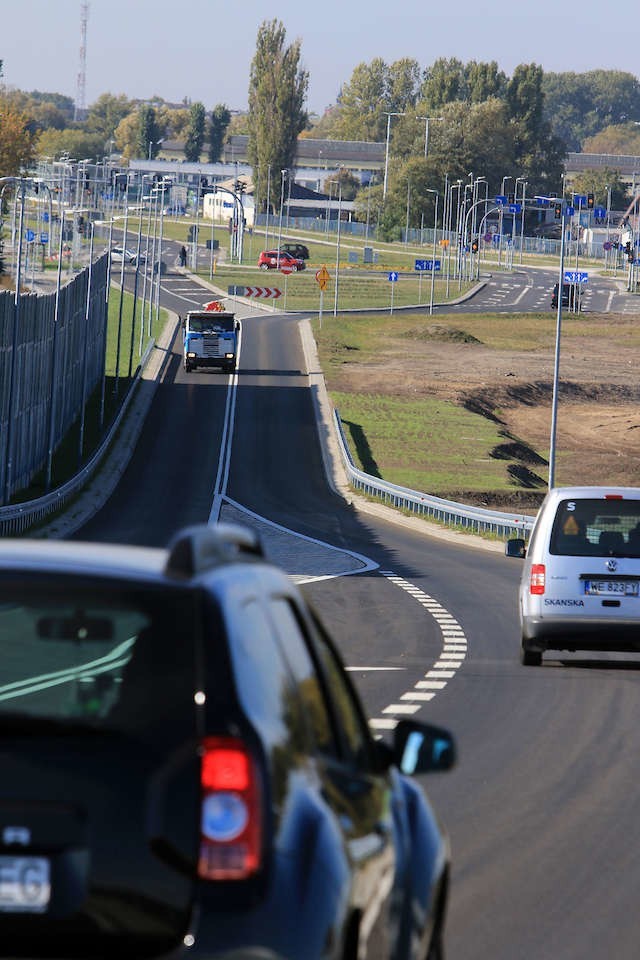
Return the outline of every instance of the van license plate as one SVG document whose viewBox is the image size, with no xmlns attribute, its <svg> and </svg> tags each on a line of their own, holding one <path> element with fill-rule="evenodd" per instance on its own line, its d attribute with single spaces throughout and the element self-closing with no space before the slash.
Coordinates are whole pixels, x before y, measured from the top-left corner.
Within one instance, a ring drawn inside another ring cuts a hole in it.
<svg viewBox="0 0 640 960">
<path fill-rule="evenodd" d="M 585 585 L 585 593 L 589 595 L 595 595 L 638 596 L 639 589 L 639 585 L 638 581 L 624 581 L 606 580 L 602 581 L 588 580 Z"/>
<path fill-rule="evenodd" d="M 51 897 L 50 876 L 50 862 L 46 857 L 0 856 L 0 912 L 43 913 L 47 908 Z"/>
</svg>

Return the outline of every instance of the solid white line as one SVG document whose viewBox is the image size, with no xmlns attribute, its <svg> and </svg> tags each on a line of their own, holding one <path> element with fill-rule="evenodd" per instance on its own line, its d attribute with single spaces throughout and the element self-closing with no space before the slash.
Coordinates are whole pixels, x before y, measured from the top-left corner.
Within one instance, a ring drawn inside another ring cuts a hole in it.
<svg viewBox="0 0 640 960">
<path fill-rule="evenodd" d="M 370 671 L 397 671 L 401 672 L 407 669 L 404 667 L 397 667 L 375 666 L 348 666 L 344 668 L 349 672 Z"/>
</svg>

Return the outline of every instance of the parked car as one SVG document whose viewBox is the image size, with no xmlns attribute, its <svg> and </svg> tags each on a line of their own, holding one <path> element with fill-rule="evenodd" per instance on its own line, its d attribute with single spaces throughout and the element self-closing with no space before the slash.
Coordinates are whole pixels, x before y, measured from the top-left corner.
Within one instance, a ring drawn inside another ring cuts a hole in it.
<svg viewBox="0 0 640 960">
<path fill-rule="evenodd" d="M 298 259 L 307 260 L 309 259 L 309 251 L 307 246 L 298 242 L 282 242 L 280 249 L 285 251 Z"/>
<path fill-rule="evenodd" d="M 408 774 L 450 768 L 455 754 L 448 732 L 413 720 L 401 720 L 390 744 L 374 739 L 333 642 L 290 578 L 264 560 L 256 534 L 242 527 L 193 527 L 179 533 L 166 550 L 116 545 L 0 539 L 0 648 L 2 652 L 0 791 L 0 931 L 6 955 L 45 958 L 110 956 L 322 960 L 441 957 L 449 871 L 448 845 L 423 791 Z"/>
<path fill-rule="evenodd" d="M 125 264 L 135 265 L 137 257 L 135 253 L 123 247 L 113 247 L 111 250 L 111 261 L 117 263 L 122 263 L 124 259 Z"/>
<path fill-rule="evenodd" d="M 292 272 L 303 271 L 306 266 L 304 260 L 296 257 L 284 250 L 277 250 L 271 250 L 261 251 L 258 260 L 258 265 L 262 270 L 279 269 L 284 266 L 291 269 Z"/>
<path fill-rule="evenodd" d="M 608 487 L 562 487 L 549 490 L 539 510 L 528 546 L 522 538 L 507 540 L 506 554 L 525 559 L 519 589 L 519 610 L 521 630 L 521 657 L 524 665 L 540 665 L 545 650 L 640 650 L 640 488 Z"/>
</svg>

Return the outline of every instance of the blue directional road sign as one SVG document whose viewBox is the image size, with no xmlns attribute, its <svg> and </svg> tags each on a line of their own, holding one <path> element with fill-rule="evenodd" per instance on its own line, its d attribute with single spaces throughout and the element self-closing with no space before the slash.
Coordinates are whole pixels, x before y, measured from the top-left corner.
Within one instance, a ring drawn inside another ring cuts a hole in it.
<svg viewBox="0 0 640 960">
<path fill-rule="evenodd" d="M 587 283 L 588 279 L 588 273 L 586 272 L 571 270 L 564 270 L 564 282 L 567 283 L 580 284 Z"/>
<path fill-rule="evenodd" d="M 495 198 L 495 204 L 499 206 L 504 205 L 507 203 L 507 196 L 503 195 L 497 195 Z"/>
<path fill-rule="evenodd" d="M 28 242 L 33 242 L 35 239 L 35 234 L 33 230 L 29 229 L 27 229 L 25 234 L 27 243 Z"/>
<path fill-rule="evenodd" d="M 390 271 L 388 275 L 388 280 L 391 282 L 397 282 L 399 274 L 395 271 Z"/>
<path fill-rule="evenodd" d="M 575 194 L 573 197 L 573 201 L 574 205 L 582 206 L 586 206 L 587 202 L 587 196 L 583 195 Z"/>
<path fill-rule="evenodd" d="M 520 213 L 522 208 L 520 203 L 513 203 L 508 205 L 508 209 L 510 213 L 516 214 Z"/>
<path fill-rule="evenodd" d="M 596 207 L 593 212 L 596 219 L 605 219 L 606 215 L 606 209 L 602 207 Z"/>
<path fill-rule="evenodd" d="M 434 270 L 436 272 L 441 269 L 441 260 L 434 260 L 430 259 L 424 260 L 415 259 L 415 271 L 430 271 Z"/>
</svg>

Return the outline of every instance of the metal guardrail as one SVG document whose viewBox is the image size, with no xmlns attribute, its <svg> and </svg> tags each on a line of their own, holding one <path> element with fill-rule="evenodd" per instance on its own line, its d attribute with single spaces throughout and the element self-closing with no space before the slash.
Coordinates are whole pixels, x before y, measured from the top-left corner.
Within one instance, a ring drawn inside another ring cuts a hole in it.
<svg viewBox="0 0 640 960">
<path fill-rule="evenodd" d="M 0 536 L 16 536 L 23 533 L 32 526 L 58 511 L 77 495 L 96 470 L 110 445 L 123 420 L 155 343 L 153 338 L 149 343 L 142 358 L 135 377 L 128 390 L 118 414 L 100 446 L 84 467 L 66 483 L 40 498 L 0 508 Z"/>
<path fill-rule="evenodd" d="M 338 410 L 334 408 L 334 422 L 341 454 L 349 480 L 354 487 L 370 496 L 380 499 L 387 503 L 415 514 L 427 516 L 446 525 L 462 527 L 474 532 L 491 532 L 499 536 L 508 537 L 516 533 L 526 537 L 533 527 L 534 518 L 530 516 L 498 512 L 460 504 L 389 483 L 365 473 L 356 467 L 349 449 Z"/>
</svg>

